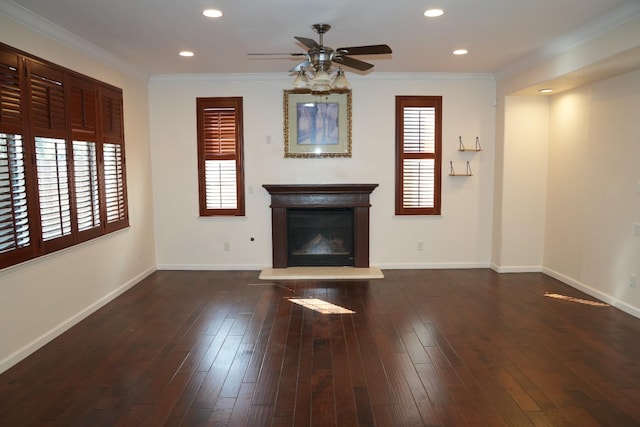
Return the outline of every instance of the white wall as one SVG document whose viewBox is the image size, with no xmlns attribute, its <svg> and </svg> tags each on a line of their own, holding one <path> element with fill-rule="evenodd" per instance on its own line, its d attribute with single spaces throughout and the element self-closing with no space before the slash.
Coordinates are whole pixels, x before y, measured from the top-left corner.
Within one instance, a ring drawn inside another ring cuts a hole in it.
<svg viewBox="0 0 640 427">
<path fill-rule="evenodd" d="M 148 122 L 148 89 L 146 79 L 131 73 L 121 71 L 26 28 L 0 15 L 0 39 L 4 43 L 84 74 L 122 88 L 124 95 L 126 154 L 130 223 L 129 228 L 29 262 L 0 271 L 0 372 L 11 366 L 137 282 L 155 269 L 155 258 L 152 211 Z"/>
<path fill-rule="evenodd" d="M 353 158 L 327 159 L 299 159 L 283 158 L 283 90 L 291 87 L 291 79 L 267 75 L 185 76 L 155 76 L 150 85 L 151 128 L 156 247 L 159 268 L 257 269 L 271 266 L 271 217 L 269 194 L 262 188 L 263 184 L 312 183 L 376 183 L 380 185 L 372 194 L 371 225 L 371 264 L 385 268 L 460 267 L 488 266 L 491 256 L 491 230 L 492 226 L 495 122 L 494 102 L 495 86 L 492 78 L 485 75 L 395 75 L 374 74 L 364 77 L 350 75 L 353 94 Z M 395 95 L 443 95 L 443 154 L 442 217 L 394 217 L 394 161 Z M 195 98 L 207 96 L 242 96 L 244 101 L 246 218 L 198 218 Z M 476 153 L 457 152 L 459 135 L 469 147 L 479 135 L 484 152 Z M 449 177 L 449 162 L 453 161 L 458 171 L 463 170 L 467 160 L 471 162 L 474 177 Z M 424 242 L 424 251 L 417 251 L 418 241 Z M 230 243 L 231 251 L 224 252 L 224 242 Z"/>
<path fill-rule="evenodd" d="M 629 285 L 630 274 L 640 278 L 640 236 L 634 234 L 634 223 L 640 223 L 640 125 L 637 115 L 640 110 L 640 70 L 555 96 L 551 99 L 550 118 L 549 178 L 545 235 L 544 262 L 548 273 L 640 317 L 640 285 L 634 288 Z"/>
<path fill-rule="evenodd" d="M 494 263 L 498 271 L 541 271 L 543 259 L 545 204 L 547 185 L 548 118 L 548 99 L 544 97 L 512 97 L 505 97 L 504 144 L 503 148 L 505 161 L 501 166 L 500 183 L 502 196 L 496 203 L 500 212 L 499 227 L 501 236 L 496 241 L 497 246 L 494 250 Z"/>
</svg>

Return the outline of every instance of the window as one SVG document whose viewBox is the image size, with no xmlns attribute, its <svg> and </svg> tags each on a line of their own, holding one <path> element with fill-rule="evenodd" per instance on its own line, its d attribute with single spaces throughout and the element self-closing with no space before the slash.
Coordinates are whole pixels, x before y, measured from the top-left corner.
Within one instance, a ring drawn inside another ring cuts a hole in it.
<svg viewBox="0 0 640 427">
<path fill-rule="evenodd" d="M 245 215 L 244 197 L 242 106 L 242 97 L 227 97 L 225 98 L 197 98 L 198 166 L 200 216 L 213 216 L 217 215 L 240 216 Z"/>
<path fill-rule="evenodd" d="M 0 43 L 0 269 L 28 260 L 128 226 L 125 173 L 122 104 L 121 90 L 34 57 Z"/>
<path fill-rule="evenodd" d="M 441 143 L 442 96 L 396 96 L 396 206 L 395 211 L 396 215 L 439 215 L 441 211 Z"/>
</svg>

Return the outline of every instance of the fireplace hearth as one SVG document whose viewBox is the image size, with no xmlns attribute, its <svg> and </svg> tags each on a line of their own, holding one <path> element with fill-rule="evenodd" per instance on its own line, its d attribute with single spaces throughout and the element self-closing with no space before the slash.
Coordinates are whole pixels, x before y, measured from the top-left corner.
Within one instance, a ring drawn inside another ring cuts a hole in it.
<svg viewBox="0 0 640 427">
<path fill-rule="evenodd" d="M 262 185 L 271 195 L 273 268 L 283 268 L 297 266 L 342 266 L 369 267 L 369 224 L 370 194 L 379 184 L 329 184 L 327 185 Z"/>
</svg>

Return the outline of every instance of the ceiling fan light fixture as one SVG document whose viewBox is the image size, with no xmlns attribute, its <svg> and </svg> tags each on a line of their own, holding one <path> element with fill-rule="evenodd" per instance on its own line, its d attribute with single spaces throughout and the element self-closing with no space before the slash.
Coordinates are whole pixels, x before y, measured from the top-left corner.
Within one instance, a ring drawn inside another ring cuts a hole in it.
<svg viewBox="0 0 640 427">
<path fill-rule="evenodd" d="M 328 72 L 323 70 L 319 70 L 316 74 L 313 79 L 310 83 L 311 87 L 314 91 L 330 91 L 332 84 L 332 80 Z"/>
<path fill-rule="evenodd" d="M 297 72 L 296 78 L 294 79 L 293 86 L 296 88 L 307 88 L 309 85 L 309 80 L 307 77 L 304 69 L 302 69 Z"/>
<path fill-rule="evenodd" d="M 347 79 L 342 67 L 339 67 L 334 79 L 333 78 L 332 87 L 338 89 L 347 89 L 350 87 L 350 83 Z"/>
</svg>

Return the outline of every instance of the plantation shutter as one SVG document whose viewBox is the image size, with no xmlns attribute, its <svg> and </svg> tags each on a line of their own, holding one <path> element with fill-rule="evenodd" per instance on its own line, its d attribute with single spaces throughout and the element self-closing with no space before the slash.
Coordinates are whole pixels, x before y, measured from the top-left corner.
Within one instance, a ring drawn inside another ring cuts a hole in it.
<svg viewBox="0 0 640 427">
<path fill-rule="evenodd" d="M 64 236 L 71 235 L 71 217 L 69 183 L 69 177 L 67 171 L 67 162 L 66 141 L 63 139 L 43 137 L 35 137 L 37 175 L 42 237 L 45 242 Z"/>
<path fill-rule="evenodd" d="M 128 216 L 126 186 L 126 171 L 124 159 L 123 109 L 122 102 L 122 94 L 119 92 L 100 88 L 100 106 L 103 174 L 104 178 L 105 219 L 107 229 L 111 230 L 128 226 Z"/>
<path fill-rule="evenodd" d="M 28 63 L 30 90 L 31 112 L 32 124 L 34 128 L 36 136 L 41 136 L 67 138 L 67 130 L 65 106 L 64 76 L 63 72 L 44 65 L 29 61 Z"/>
<path fill-rule="evenodd" d="M 31 242 L 28 211 L 23 143 L 20 135 L 0 133 L 0 254 L 10 251 L 15 251 L 29 246 Z"/>
<path fill-rule="evenodd" d="M 441 105 L 439 97 L 397 97 L 397 173 L 397 179 L 396 214 L 439 214 L 440 205 L 440 111 Z"/>
<path fill-rule="evenodd" d="M 27 61 L 32 126 L 34 134 L 36 165 L 36 176 L 40 218 L 41 237 L 45 245 L 45 252 L 53 251 L 71 244 L 73 240 L 71 224 L 71 197 L 69 169 L 69 157 L 67 141 L 68 135 L 65 88 L 63 71 L 34 61 Z"/>
<path fill-rule="evenodd" d="M 23 134 L 23 116 L 24 112 L 21 100 L 20 73 L 19 56 L 8 52 L 0 51 L 0 132 L 7 134 Z"/>
<path fill-rule="evenodd" d="M 0 269 L 50 253 L 128 226 L 122 90 L 22 52 L 0 42 Z"/>
<path fill-rule="evenodd" d="M 0 51 L 0 267 L 7 265 L 12 261 L 20 260 L 18 253 L 22 253 L 23 258 L 31 243 L 26 178 L 23 132 L 23 117 L 24 111 L 21 98 L 20 77 L 20 61 L 18 56 L 9 52 Z"/>
<path fill-rule="evenodd" d="M 91 82 L 76 78 L 69 79 L 71 129 L 72 135 L 73 175 L 75 195 L 75 219 L 80 241 L 100 235 L 100 224 L 101 226 L 97 149 L 97 86 Z"/>
<path fill-rule="evenodd" d="M 242 172 L 241 165 L 241 98 L 199 98 L 198 103 L 198 125 L 200 188 L 200 215 L 244 215 L 244 210 L 241 187 Z"/>
</svg>

